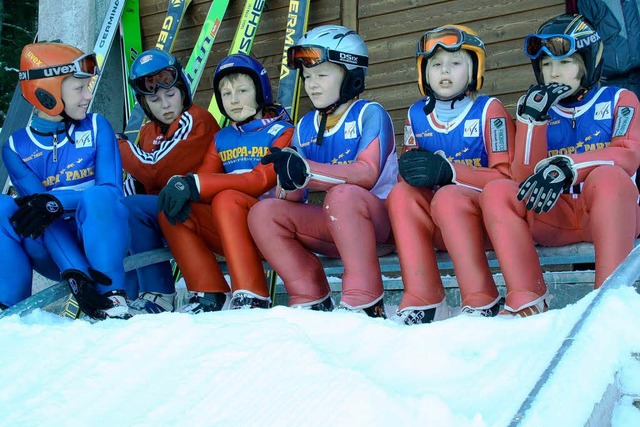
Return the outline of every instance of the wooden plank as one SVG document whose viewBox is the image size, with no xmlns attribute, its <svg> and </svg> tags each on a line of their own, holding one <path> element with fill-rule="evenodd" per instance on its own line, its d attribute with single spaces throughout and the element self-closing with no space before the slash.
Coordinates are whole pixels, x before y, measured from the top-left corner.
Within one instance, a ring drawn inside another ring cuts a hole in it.
<svg viewBox="0 0 640 427">
<path fill-rule="evenodd" d="M 555 0 L 541 0 L 534 2 L 527 0 L 514 0 L 497 2 L 493 0 L 456 0 L 447 2 L 439 2 L 435 4 L 425 5 L 395 12 L 391 8 L 389 13 L 381 16 L 361 17 L 359 24 L 360 33 L 367 40 L 384 38 L 388 36 L 414 32 L 418 29 L 426 29 L 453 23 L 466 25 L 475 21 L 491 19 L 496 17 L 505 16 L 520 12 L 543 9 L 548 6 L 556 6 L 562 2 Z"/>
</svg>

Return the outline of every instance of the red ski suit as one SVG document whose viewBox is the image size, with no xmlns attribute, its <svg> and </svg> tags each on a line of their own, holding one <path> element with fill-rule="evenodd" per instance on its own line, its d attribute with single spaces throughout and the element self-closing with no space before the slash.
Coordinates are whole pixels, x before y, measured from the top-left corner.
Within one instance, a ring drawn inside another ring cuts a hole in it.
<svg viewBox="0 0 640 427">
<path fill-rule="evenodd" d="M 119 144 L 123 168 L 144 186 L 146 194 L 157 195 L 164 187 L 170 178 L 175 175 L 183 175 L 195 171 L 200 165 L 204 156 L 211 144 L 214 136 L 220 129 L 214 118 L 207 110 L 194 104 L 169 126 L 166 132 L 162 132 L 161 126 L 153 122 L 149 122 L 140 129 L 139 147 L 126 140 L 119 140 Z"/>
<path fill-rule="evenodd" d="M 195 292 L 229 292 L 230 287 L 227 283 L 216 259 L 216 253 L 224 256 L 228 265 L 232 290 L 247 290 L 264 297 L 269 295 L 262 265 L 262 257 L 251 237 L 247 223 L 248 210 L 264 195 L 276 186 L 276 176 L 273 166 L 260 165 L 260 160 L 271 146 L 283 148 L 289 146 L 293 132 L 293 126 L 280 116 L 261 120 L 255 120 L 239 128 L 234 125 L 224 128 L 215 136 L 215 143 L 210 145 L 203 162 L 196 174 L 200 192 L 200 203 L 192 203 L 192 211 L 187 221 L 172 226 L 163 213 L 159 213 L 159 223 L 174 257 L 184 276 L 188 290 Z"/>
<path fill-rule="evenodd" d="M 498 295 L 485 255 L 485 249 L 491 248 L 483 223 L 479 202 L 481 191 L 487 183 L 497 179 L 510 177 L 509 161 L 513 151 L 515 135 L 515 126 L 511 117 L 499 100 L 492 98 L 480 97 L 459 115 L 447 123 L 439 122 L 434 111 L 426 119 L 422 110 L 423 102 L 418 102 L 409 110 L 403 153 L 418 146 L 431 151 L 442 149 L 452 164 L 454 171 L 453 183 L 436 189 L 414 187 L 402 181 L 394 187 L 387 202 L 402 273 L 404 292 L 398 310 L 410 307 L 423 307 L 440 303 L 446 297 L 437 263 L 435 248 L 448 251 L 453 261 L 463 305 L 478 307 L 489 304 L 497 299 Z M 483 123 L 474 138 L 468 138 L 470 123 Z"/>
<path fill-rule="evenodd" d="M 640 163 L 640 138 L 639 105 L 637 97 L 628 90 L 604 87 L 591 89 L 583 101 L 570 105 L 556 105 L 550 111 L 551 120 L 547 122 L 531 122 L 519 117 L 517 122 L 516 149 L 512 168 L 516 181 L 495 181 L 485 187 L 480 200 L 486 226 L 497 255 L 507 286 L 506 304 L 516 311 L 544 295 L 547 289 L 534 245 L 559 246 L 580 242 L 593 242 L 595 250 L 595 288 L 599 287 L 633 248 L 634 240 L 640 231 L 640 208 L 638 204 L 638 191 L 632 179 Z M 549 212 L 537 214 L 525 209 L 525 201 L 517 201 L 518 184 L 532 174 L 537 163 L 549 156 L 558 154 L 567 155 L 574 161 L 577 177 L 571 194 L 562 194 L 557 203 Z M 550 134 L 554 128 L 562 131 Z M 559 142 L 562 138 L 574 140 Z"/>
</svg>

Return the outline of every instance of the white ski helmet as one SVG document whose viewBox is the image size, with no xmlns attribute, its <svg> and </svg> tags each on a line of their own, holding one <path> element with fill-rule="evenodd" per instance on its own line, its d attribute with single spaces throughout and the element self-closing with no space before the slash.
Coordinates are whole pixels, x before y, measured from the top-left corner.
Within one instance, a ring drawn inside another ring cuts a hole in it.
<svg viewBox="0 0 640 427">
<path fill-rule="evenodd" d="M 364 91 L 365 85 L 365 78 L 368 65 L 368 50 L 362 38 L 354 31 L 342 26 L 334 25 L 325 25 L 314 28 L 306 33 L 291 47 L 287 51 L 288 66 L 293 69 L 305 67 L 310 68 L 327 61 L 340 65 L 345 69 L 346 75 L 341 86 L 339 99 L 332 107 L 334 108 L 352 99 Z"/>
</svg>

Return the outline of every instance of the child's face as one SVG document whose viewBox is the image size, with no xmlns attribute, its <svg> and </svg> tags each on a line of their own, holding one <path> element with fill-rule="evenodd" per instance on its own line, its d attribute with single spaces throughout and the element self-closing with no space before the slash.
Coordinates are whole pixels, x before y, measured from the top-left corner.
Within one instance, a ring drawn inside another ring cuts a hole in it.
<svg viewBox="0 0 640 427">
<path fill-rule="evenodd" d="M 261 115 L 256 116 L 259 106 L 256 100 L 256 89 L 253 80 L 247 74 L 240 74 L 232 78 L 223 78 L 220 82 L 220 94 L 224 109 L 233 122 L 242 122 L 254 116 L 259 119 Z"/>
<path fill-rule="evenodd" d="M 325 108 L 337 102 L 340 96 L 340 89 L 346 72 L 341 66 L 327 61 L 311 68 L 303 67 L 303 73 L 305 90 L 314 106 L 319 109 Z"/>
<path fill-rule="evenodd" d="M 434 56 L 429 59 L 427 65 L 427 77 L 429 85 L 433 91 L 440 99 L 445 100 L 451 99 L 462 93 L 467 87 L 469 82 L 471 70 L 471 61 L 469 55 L 466 51 L 462 50 L 455 52 L 449 52 L 442 49 L 438 48 Z"/>
<path fill-rule="evenodd" d="M 540 61 L 540 67 L 545 84 L 558 83 L 565 84 L 571 87 L 573 93 L 580 88 L 581 73 L 580 66 L 576 57 L 577 53 L 569 57 L 557 60 L 545 55 Z"/>
<path fill-rule="evenodd" d="M 169 89 L 159 88 L 155 94 L 149 95 L 144 95 L 148 106 L 151 112 L 156 119 L 164 124 L 169 125 L 181 116 L 183 109 L 183 98 L 182 94 L 178 88 L 174 86 Z"/>
<path fill-rule="evenodd" d="M 86 117 L 90 102 L 93 98 L 93 95 L 89 89 L 90 78 L 80 79 L 73 76 L 69 76 L 64 79 L 62 83 L 62 98 L 65 106 L 64 110 L 71 119 L 77 120 L 81 120 Z"/>
</svg>

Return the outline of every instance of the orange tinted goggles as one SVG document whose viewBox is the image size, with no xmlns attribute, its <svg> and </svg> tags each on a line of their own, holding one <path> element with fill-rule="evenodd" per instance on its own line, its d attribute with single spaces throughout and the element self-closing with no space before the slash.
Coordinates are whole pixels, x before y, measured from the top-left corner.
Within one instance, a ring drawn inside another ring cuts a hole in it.
<svg viewBox="0 0 640 427">
<path fill-rule="evenodd" d="M 441 47 L 448 51 L 458 51 L 465 41 L 465 37 L 463 32 L 456 28 L 443 28 L 427 32 L 420 39 L 417 46 L 417 56 L 432 56 L 436 48 Z"/>
<path fill-rule="evenodd" d="M 71 63 L 46 67 L 23 71 L 20 71 L 19 76 L 19 80 L 30 80 L 46 78 L 72 74 L 75 78 L 88 78 L 99 74 L 99 68 L 95 54 L 91 53 L 79 57 Z"/>
<path fill-rule="evenodd" d="M 288 67 L 294 69 L 302 66 L 309 68 L 316 66 L 328 60 L 325 48 L 313 46 L 292 46 L 287 51 L 287 63 Z"/>
</svg>

